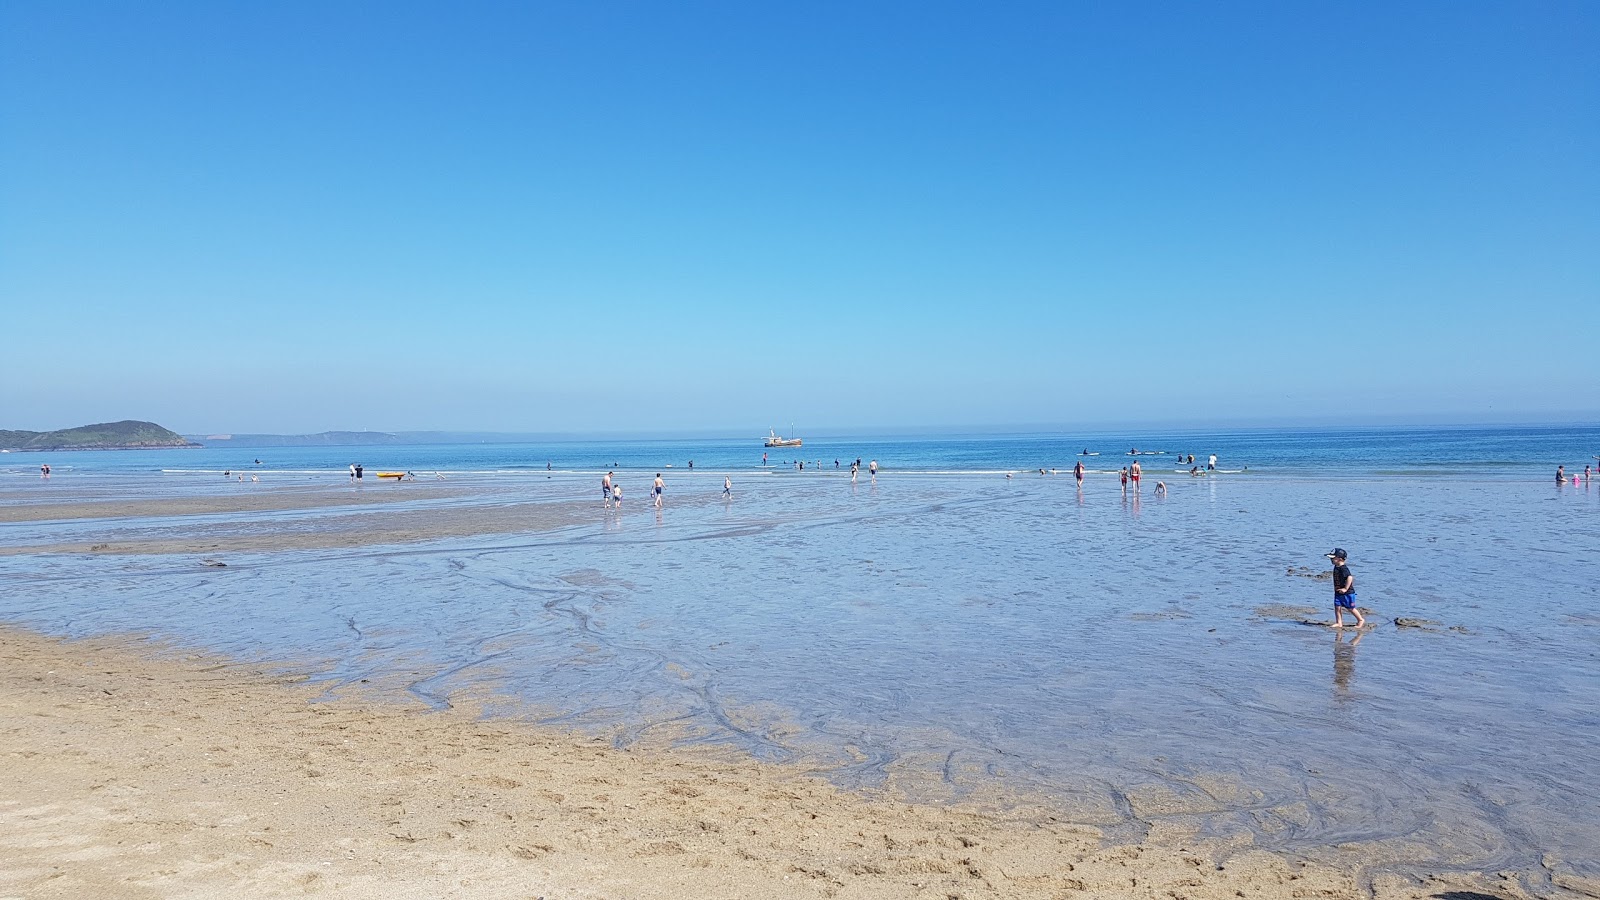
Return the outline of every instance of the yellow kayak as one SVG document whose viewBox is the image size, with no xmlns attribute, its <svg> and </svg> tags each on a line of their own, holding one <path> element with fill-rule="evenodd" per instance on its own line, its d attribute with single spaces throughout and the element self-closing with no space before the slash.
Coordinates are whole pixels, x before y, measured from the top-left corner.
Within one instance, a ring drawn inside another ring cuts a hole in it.
<svg viewBox="0 0 1600 900">
<path fill-rule="evenodd" d="M 378 472 L 375 477 L 382 478 L 388 478 L 403 479 L 407 473 L 403 472 Z"/>
</svg>

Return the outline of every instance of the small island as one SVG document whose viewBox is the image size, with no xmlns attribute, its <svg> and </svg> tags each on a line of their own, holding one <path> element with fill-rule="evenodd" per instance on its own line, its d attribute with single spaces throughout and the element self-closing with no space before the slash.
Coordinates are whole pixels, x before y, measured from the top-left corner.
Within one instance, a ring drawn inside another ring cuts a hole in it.
<svg viewBox="0 0 1600 900">
<path fill-rule="evenodd" d="M 202 446 L 186 439 L 181 435 L 152 422 L 125 420 L 120 422 L 95 424 L 47 432 L 38 432 L 18 430 L 0 430 L 0 449 L 11 451 L 33 450 L 42 451 L 177 448 L 186 448 Z"/>
</svg>

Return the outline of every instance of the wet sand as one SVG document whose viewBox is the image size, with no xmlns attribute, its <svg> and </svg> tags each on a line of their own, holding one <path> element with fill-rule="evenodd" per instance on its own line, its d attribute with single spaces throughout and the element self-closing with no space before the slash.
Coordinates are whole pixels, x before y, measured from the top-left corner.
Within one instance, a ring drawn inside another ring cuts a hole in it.
<svg viewBox="0 0 1600 900">
<path fill-rule="evenodd" d="M 1593 768 L 1584 725 L 1547 672 L 1565 664 L 1580 689 L 1593 665 L 1563 648 L 1584 646 L 1588 618 L 1557 604 L 1539 641 L 1442 586 L 1429 555 L 1391 553 L 1361 571 L 1390 581 L 1375 597 L 1387 632 L 1330 646 L 1297 623 L 1328 617 L 1320 568 L 1293 565 L 1249 524 L 1278 521 L 1273 485 L 1193 485 L 1170 503 L 1071 498 L 1073 515 L 934 479 L 841 491 L 818 481 L 756 487 L 725 505 L 707 480 L 674 479 L 664 520 L 634 491 L 625 516 L 604 512 L 585 477 L 342 487 L 160 482 L 106 491 L 13 491 L 0 558 L 8 618 L 56 634 L 100 635 L 66 643 L 0 625 L 0 897 L 364 896 L 575 897 L 1316 897 L 1447 898 L 1600 897 L 1583 798 Z M 1438 508 L 1394 501 L 1373 489 L 1374 545 L 1476 545 L 1503 534 L 1458 517 L 1434 537 Z M 1511 543 L 1494 562 L 1503 579 L 1555 592 L 1564 571 Z M 1539 661 L 1540 701 L 1531 704 L 1511 672 L 1521 658 Z M 1196 561 L 1172 533 L 1224 551 L 1226 567 Z M 1220 596 L 1209 601 L 1172 572 L 1203 571 Z M 126 636 L 147 627 L 213 658 Z M 1309 522 L 1292 544 L 1321 548 L 1330 523 Z M 953 559 L 963 563 L 946 584 L 929 584 Z"/>
<path fill-rule="evenodd" d="M 1103 847 L 1096 829 L 1056 820 L 1044 806 L 1013 802 L 1004 813 L 976 806 L 907 804 L 891 797 L 845 792 L 789 767 L 751 763 L 727 752 L 681 749 L 615 750 L 608 743 L 504 720 L 481 720 L 468 708 L 429 712 L 374 684 L 330 698 L 298 676 L 117 637 L 68 642 L 0 627 L 0 749 L 0 896 L 112 898 L 242 896 L 680 897 L 1007 898 L 1105 897 L 1158 898 L 1310 897 L 1357 898 L 1525 897 L 1515 880 L 1491 874 L 1412 879 L 1390 874 L 1365 879 L 1360 858 L 1342 870 L 1239 847 L 1181 841 Z M 1563 888 L 1596 896 L 1600 886 L 1574 883 Z"/>
<path fill-rule="evenodd" d="M 106 489 L 54 491 L 49 499 L 38 499 L 38 491 L 21 497 L 28 502 L 0 504 L 0 523 L 136 518 L 249 513 L 391 504 L 462 496 L 469 492 L 456 486 L 424 482 L 405 482 L 398 484 L 376 484 L 358 489 L 341 486 L 305 485 L 264 487 L 254 484 L 239 484 L 239 493 L 186 496 L 156 496 L 114 497 Z"/>
<path fill-rule="evenodd" d="M 0 523 L 82 523 L 83 540 L 39 542 L 15 541 L 0 547 L 0 556 L 29 554 L 96 553 L 137 555 L 198 553 L 207 554 L 350 548 L 409 543 L 443 538 L 543 531 L 593 520 L 595 503 L 575 501 L 537 501 L 493 495 L 452 486 L 410 482 L 359 489 L 282 489 L 226 495 L 71 500 L 0 506 Z M 264 513 L 318 513 L 297 518 L 292 528 Z M 211 517 L 203 528 L 190 521 L 169 521 L 197 516 Z"/>
</svg>

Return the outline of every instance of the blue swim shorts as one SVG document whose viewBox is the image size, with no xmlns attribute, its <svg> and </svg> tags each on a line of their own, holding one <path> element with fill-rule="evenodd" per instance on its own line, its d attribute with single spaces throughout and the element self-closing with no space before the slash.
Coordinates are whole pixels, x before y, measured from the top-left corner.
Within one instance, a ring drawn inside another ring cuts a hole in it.
<svg viewBox="0 0 1600 900">
<path fill-rule="evenodd" d="M 1336 606 L 1347 609 L 1354 609 L 1358 601 L 1357 593 L 1352 592 L 1347 594 L 1336 596 L 1334 601 Z"/>
</svg>

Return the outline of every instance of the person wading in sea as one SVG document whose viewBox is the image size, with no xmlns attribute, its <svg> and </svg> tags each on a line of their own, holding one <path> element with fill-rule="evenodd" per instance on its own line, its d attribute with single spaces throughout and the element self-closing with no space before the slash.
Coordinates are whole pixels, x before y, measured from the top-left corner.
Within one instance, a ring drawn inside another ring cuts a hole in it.
<svg viewBox="0 0 1600 900">
<path fill-rule="evenodd" d="M 1365 617 L 1357 605 L 1358 601 L 1353 574 L 1346 564 L 1347 554 L 1343 549 L 1335 548 L 1325 556 L 1333 562 L 1334 600 L 1335 621 L 1331 623 L 1334 628 L 1344 628 L 1343 610 L 1348 609 L 1355 615 L 1355 628 L 1364 628 L 1366 624 Z"/>
</svg>

